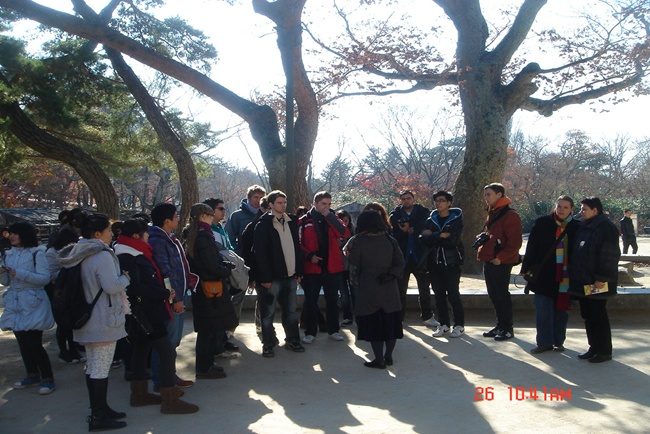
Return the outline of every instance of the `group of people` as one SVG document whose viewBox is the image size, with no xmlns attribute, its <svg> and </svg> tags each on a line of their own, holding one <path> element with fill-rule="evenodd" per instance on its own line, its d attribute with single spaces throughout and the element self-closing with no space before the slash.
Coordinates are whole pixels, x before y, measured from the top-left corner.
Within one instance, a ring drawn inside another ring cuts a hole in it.
<svg viewBox="0 0 650 434">
<path fill-rule="evenodd" d="M 348 212 L 331 210 L 332 196 L 324 191 L 315 194 L 311 208 L 302 207 L 300 217 L 287 212 L 287 194 L 253 185 L 224 228 L 226 211 L 223 200 L 211 198 L 192 206 L 183 242 L 176 238 L 180 220 L 174 204 L 157 204 L 150 213 L 122 222 L 116 235 L 107 216 L 77 209 L 63 213 L 62 227 L 46 249 L 39 245 L 35 229 L 28 223 L 15 223 L 8 228 L 11 249 L 3 253 L 0 283 L 8 285 L 0 327 L 14 332 L 28 375 L 13 388 L 40 386 L 39 392 L 44 395 L 56 390 L 52 366 L 42 343 L 43 331 L 55 326 L 47 291 L 61 269 L 80 265 L 85 301 L 98 300 L 87 323 L 77 330 L 57 328 L 57 340 L 62 361 L 86 361 L 86 381 L 90 402 L 89 431 L 124 428 L 126 414 L 112 409 L 106 401 L 109 372 L 118 341 L 128 336 L 130 347 L 131 406 L 159 405 L 163 414 L 189 414 L 199 410 L 197 406 L 179 399 L 193 382 L 176 376 L 176 349 L 181 343 L 186 302 L 191 298 L 196 339 L 196 380 L 225 378 L 227 372 L 215 363 L 215 357 L 239 350 L 230 340 L 237 327 L 246 290 L 251 287 L 257 293 L 256 318 L 259 323 L 263 357 L 274 357 L 279 341 L 273 324 L 276 307 L 280 305 L 285 349 L 299 353 L 316 340 L 321 315 L 318 300 L 322 288 L 326 307 L 324 326 L 330 340 L 344 341 L 341 328 L 357 323 L 357 339 L 370 342 L 374 358 L 363 365 L 381 370 L 392 363 L 397 339 L 402 339 L 407 287 L 412 274 L 417 279 L 421 321 L 434 329 L 433 337 L 459 338 L 465 334 L 465 317 L 459 290 L 461 270 L 466 254 L 462 241 L 464 222 L 462 209 L 453 206 L 453 194 L 440 190 L 433 195 L 434 211 L 416 203 L 413 191 L 400 191 L 400 204 L 390 213 L 379 203 L 370 203 L 362 210 L 354 226 Z M 531 231 L 521 270 L 528 281 L 527 289 L 535 293 L 537 345 L 531 352 L 563 351 L 570 296 L 578 298 L 590 348 L 578 357 L 595 363 L 612 359 L 611 331 L 606 309 L 607 299 L 617 291 L 618 229 L 609 221 L 598 198 L 586 198 L 581 201 L 582 222 L 573 219 L 575 203 L 569 196 L 560 196 L 551 215 L 538 218 Z M 483 268 L 488 293 L 496 314 L 496 326 L 482 335 L 500 342 L 514 338 L 512 302 L 508 288 L 512 267 L 521 261 L 522 224 L 502 184 L 492 183 L 483 188 L 488 214 L 485 225 L 474 246 Z M 299 284 L 304 292 L 304 336 L 301 336 L 296 293 Z M 438 319 L 434 317 L 429 286 L 433 289 Z M 148 392 L 149 371 L 154 383 L 153 393 Z M 339 294 L 344 320 L 339 323 Z"/>
</svg>

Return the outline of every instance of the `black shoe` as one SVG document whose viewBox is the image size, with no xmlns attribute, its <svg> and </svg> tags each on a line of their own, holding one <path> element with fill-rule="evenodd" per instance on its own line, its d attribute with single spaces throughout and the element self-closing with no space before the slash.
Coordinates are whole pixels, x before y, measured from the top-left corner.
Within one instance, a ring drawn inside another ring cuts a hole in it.
<svg viewBox="0 0 650 434">
<path fill-rule="evenodd" d="M 612 356 L 610 355 L 595 354 L 595 355 L 588 359 L 588 362 L 593 363 L 601 363 L 603 362 L 612 360 Z"/>
<path fill-rule="evenodd" d="M 596 355 L 596 353 L 591 349 L 590 348 L 587 352 L 578 355 L 578 358 L 583 360 L 587 360 Z"/>
<path fill-rule="evenodd" d="M 392 356 L 385 356 L 384 358 L 384 362 L 386 366 L 392 366 L 394 362 Z"/>
<path fill-rule="evenodd" d="M 222 379 L 227 377 L 226 373 L 224 372 L 223 368 L 218 367 L 213 365 L 207 372 L 199 373 L 201 372 L 196 372 L 196 379 Z"/>
<path fill-rule="evenodd" d="M 542 353 L 547 351 L 551 351 L 555 349 L 554 348 L 552 345 L 545 345 L 543 346 L 538 346 L 530 350 L 531 353 L 536 354 Z"/>
<path fill-rule="evenodd" d="M 512 331 L 500 331 L 494 338 L 495 341 L 505 341 L 514 338 L 514 332 Z"/>
<path fill-rule="evenodd" d="M 263 348 L 262 355 L 263 357 L 270 358 L 274 357 L 274 352 L 273 348 L 265 346 Z"/>
<path fill-rule="evenodd" d="M 371 368 L 384 369 L 386 368 L 386 362 L 385 364 L 384 360 L 378 361 L 379 360 L 375 360 L 368 362 L 364 362 L 364 366 L 367 367 Z"/>
<path fill-rule="evenodd" d="M 502 331 L 496 327 L 491 330 L 483 333 L 483 337 L 490 338 L 494 338 Z"/>
<path fill-rule="evenodd" d="M 66 363 L 72 363 L 73 359 L 69 352 L 66 350 L 62 351 L 61 351 L 58 356 L 59 360 Z"/>
<path fill-rule="evenodd" d="M 562 345 L 557 345 L 553 347 L 553 351 L 557 352 L 561 352 L 565 351 L 565 347 Z"/>
<path fill-rule="evenodd" d="M 286 348 L 284 349 L 290 350 L 294 352 L 304 352 L 305 350 L 304 346 L 303 346 L 298 342 L 286 342 L 284 347 Z"/>
<path fill-rule="evenodd" d="M 225 350 L 228 351 L 234 352 L 239 351 L 240 347 L 228 341 L 224 345 Z"/>
<path fill-rule="evenodd" d="M 123 428 L 127 426 L 126 422 L 113 419 L 108 416 L 108 409 L 105 408 L 103 409 L 92 410 L 93 415 L 89 416 L 87 419 L 89 426 L 89 432 L 110 430 L 119 429 Z"/>
</svg>

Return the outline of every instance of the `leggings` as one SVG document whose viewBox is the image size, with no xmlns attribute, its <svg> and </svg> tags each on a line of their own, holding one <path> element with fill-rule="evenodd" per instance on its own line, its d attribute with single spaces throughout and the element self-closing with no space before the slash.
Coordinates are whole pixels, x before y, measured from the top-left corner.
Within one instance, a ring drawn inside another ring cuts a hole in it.
<svg viewBox="0 0 650 434">
<path fill-rule="evenodd" d="M 86 373 L 92 379 L 100 379 L 107 378 L 110 370 L 116 345 L 116 342 L 112 342 L 108 343 L 86 343 L 87 368 Z"/>
</svg>

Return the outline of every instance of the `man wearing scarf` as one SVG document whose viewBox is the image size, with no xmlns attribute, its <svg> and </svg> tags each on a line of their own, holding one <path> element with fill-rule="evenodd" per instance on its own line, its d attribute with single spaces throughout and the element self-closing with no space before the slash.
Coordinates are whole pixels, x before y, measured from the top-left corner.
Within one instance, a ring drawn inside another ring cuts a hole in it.
<svg viewBox="0 0 650 434">
<path fill-rule="evenodd" d="M 568 318 L 569 298 L 568 291 L 569 287 L 568 270 L 570 254 L 569 250 L 579 226 L 579 221 L 573 220 L 574 200 L 568 196 L 564 195 L 557 199 L 554 211 L 549 215 L 538 218 L 535 222 L 530 233 L 521 270 L 522 275 L 529 271 L 533 265 L 540 265 L 537 281 L 528 283 L 527 289 L 535 293 L 536 321 L 536 340 L 537 346 L 530 351 L 535 354 L 547 351 L 563 351 Z"/>
<path fill-rule="evenodd" d="M 496 327 L 487 332 L 483 333 L 484 337 L 493 338 L 497 341 L 505 341 L 514 338 L 512 301 L 509 291 L 510 274 L 513 266 L 519 262 L 519 250 L 522 244 L 522 228 L 520 216 L 509 206 L 512 202 L 505 194 L 505 187 L 499 183 L 493 183 L 484 187 L 484 196 L 487 206 L 488 215 L 485 226 L 488 237 L 487 241 L 479 247 L 477 256 L 478 260 L 484 263 L 483 270 L 488 294 L 495 310 L 497 322 Z"/>
</svg>

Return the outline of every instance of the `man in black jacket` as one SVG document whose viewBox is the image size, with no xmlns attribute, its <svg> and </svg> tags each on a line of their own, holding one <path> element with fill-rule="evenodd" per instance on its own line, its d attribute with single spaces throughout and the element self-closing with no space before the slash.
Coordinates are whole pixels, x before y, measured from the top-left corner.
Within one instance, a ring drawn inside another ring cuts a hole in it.
<svg viewBox="0 0 650 434">
<path fill-rule="evenodd" d="M 268 194 L 268 201 L 271 211 L 262 216 L 255 227 L 253 249 L 257 268 L 256 285 L 261 312 L 263 350 L 262 355 L 266 357 L 274 357 L 274 347 L 277 342 L 273 321 L 276 306 L 279 301 L 282 311 L 282 322 L 285 333 L 285 348 L 295 352 L 304 352 L 304 348 L 301 344 L 299 334 L 296 291 L 302 276 L 302 265 L 298 232 L 297 220 L 295 216 L 291 216 L 286 213 L 287 199 L 283 192 L 276 190 Z"/>
<path fill-rule="evenodd" d="M 411 273 L 415 275 L 419 293 L 419 302 L 421 310 L 421 318 L 425 325 L 436 328 L 439 324 L 434 317 L 431 305 L 430 281 L 429 276 L 418 268 L 423 251 L 423 247 L 419 241 L 419 237 L 430 214 L 430 210 L 419 204 L 415 203 L 414 193 L 408 190 L 400 191 L 400 199 L 401 205 L 397 206 L 390 214 L 390 222 L 392 226 L 392 234 L 397 241 L 404 256 L 405 267 L 399 284 L 402 306 L 402 320 L 404 319 L 406 304 L 406 294 Z"/>
<path fill-rule="evenodd" d="M 620 221 L 620 230 L 623 243 L 623 254 L 627 254 L 630 246 L 632 246 L 632 254 L 636 254 L 638 250 L 638 247 L 636 239 L 636 235 L 633 222 L 631 218 L 632 212 L 631 208 L 624 211 L 624 217 Z"/>
</svg>

